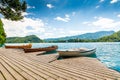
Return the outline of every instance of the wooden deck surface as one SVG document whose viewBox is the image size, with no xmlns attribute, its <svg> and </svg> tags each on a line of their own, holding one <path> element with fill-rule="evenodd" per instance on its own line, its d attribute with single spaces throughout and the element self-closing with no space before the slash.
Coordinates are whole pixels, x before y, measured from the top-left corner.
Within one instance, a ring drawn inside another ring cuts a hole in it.
<svg viewBox="0 0 120 80">
<path fill-rule="evenodd" d="M 71 58 L 67 59 L 59 60 L 55 60 L 57 59 L 59 55 L 58 54 L 40 55 L 36 55 L 39 54 L 43 54 L 39 52 L 37 53 L 25 53 L 21 50 L 12 49 L 8 49 L 0 48 L 0 80 L 120 80 L 120 73 L 117 72 L 113 70 L 109 69 L 105 66 L 99 61 L 97 59 L 84 57 Z"/>
</svg>

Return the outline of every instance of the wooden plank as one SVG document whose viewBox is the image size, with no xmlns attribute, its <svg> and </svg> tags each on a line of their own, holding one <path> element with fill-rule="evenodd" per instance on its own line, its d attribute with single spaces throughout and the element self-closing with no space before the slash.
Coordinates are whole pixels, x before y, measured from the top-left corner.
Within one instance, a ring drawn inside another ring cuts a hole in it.
<svg viewBox="0 0 120 80">
<path fill-rule="evenodd" d="M 49 73 L 52 73 L 53 74 L 54 73 L 54 75 L 58 75 L 68 79 L 73 79 L 68 77 L 73 77 L 78 79 L 77 77 L 70 75 L 63 72 L 60 72 L 56 70 L 55 72 L 55 69 L 54 69 L 51 71 L 51 69 L 49 69 L 49 67 L 46 68 L 46 69 L 44 69 L 45 68 L 45 66 L 41 68 L 43 68 L 44 72 L 46 72 L 46 70 L 47 70 L 47 75 L 49 71 Z M 55 74 L 56 72 L 57 74 Z M 38 65 L 36 64 L 38 66 Z M 24 62 L 24 61 L 23 61 Z M 31 63 L 31 62 L 30 63 Z M 30 66 L 30 65 L 29 65 Z M 48 69 L 47 69 L 48 68 Z M 56 71 L 57 71 L 57 72 Z M 50 74 L 49 74 L 50 75 Z M 68 75 L 68 76 L 67 76 Z M 53 77 L 53 76 L 52 77 Z"/>
<path fill-rule="evenodd" d="M 44 70 L 36 68 L 34 65 L 35 64 L 29 64 L 26 62 L 25 61 L 21 62 L 21 60 L 18 61 L 17 59 L 17 65 L 18 64 L 22 65 L 23 66 L 33 72 L 45 78 L 46 79 L 51 77 L 52 78 L 53 77 L 54 78 L 58 77 L 51 74 L 48 73 L 50 72 L 45 72 Z M 15 60 L 11 58 L 10 60 L 14 61 L 15 63 L 16 60 Z"/>
<path fill-rule="evenodd" d="M 62 60 L 61 61 L 57 62 L 59 61 L 55 62 L 52 63 L 60 66 L 64 65 L 62 66 L 66 66 L 72 69 L 76 68 L 74 69 L 78 70 L 79 73 L 81 73 L 81 71 L 88 72 L 86 73 L 91 73 L 95 75 L 98 75 L 104 78 L 109 78 L 113 79 L 117 78 L 115 77 L 120 78 L 120 74 L 118 74 L 118 73 L 114 71 L 110 71 L 109 69 L 105 68 L 104 70 L 100 69 L 97 70 L 93 69 L 93 66 L 92 68 L 87 66 L 88 65 L 84 66 L 81 64 L 79 66 L 79 63 L 75 64 L 77 65 L 70 63 L 69 64 L 70 59 L 67 63 L 67 60 L 66 62 Z M 76 62 L 75 61 L 75 63 L 76 63 Z M 58 63 L 60 64 L 57 64 Z M 97 67 L 96 66 L 96 68 L 97 68 Z M 113 75 L 114 75 L 114 76 L 113 77 Z M 95 77 L 95 76 L 94 75 L 94 77 Z"/>
<path fill-rule="evenodd" d="M 0 70 L 5 78 L 5 80 L 10 80 L 8 79 L 15 80 L 15 78 L 10 74 L 12 73 L 8 73 L 10 72 L 0 63 Z"/>
<path fill-rule="evenodd" d="M 45 80 L 45 79 L 39 76 L 39 75 L 32 71 L 28 69 L 22 65 L 15 62 L 17 60 L 14 61 L 11 59 L 9 59 L 4 56 L 3 56 L 5 59 L 13 61 L 12 62 L 13 63 L 18 66 L 20 66 L 18 67 L 27 73 L 31 76 L 38 80 Z M 23 76 L 26 78 L 27 78 L 25 75 Z M 30 80 L 34 80 L 32 79 L 30 79 Z M 21 73 L 20 71 L 19 73 Z M 28 80 L 29 80 L 29 79 L 28 79 Z"/>
<path fill-rule="evenodd" d="M 0 72 L 0 80 L 5 80 L 5 78 L 1 71 Z"/>
<path fill-rule="evenodd" d="M 96 75 L 96 74 L 98 74 L 98 73 L 93 72 L 92 75 L 95 77 L 96 76 L 96 78 L 100 78 L 103 79 L 103 77 L 105 77 L 106 76 L 107 79 L 108 75 L 105 75 L 103 74 L 103 76 L 100 75 Z M 86 72 L 87 74 L 84 75 L 87 75 L 89 72 L 87 73 L 87 70 L 85 71 L 83 70 L 83 72 Z M 111 78 L 110 75 L 109 78 Z M 80 73 L 80 72 L 79 72 Z M 94 74 L 93 73 L 94 73 Z M 94 74 L 95 74 L 95 75 Z M 91 76 L 91 75 L 90 75 Z M 98 77 L 99 76 L 99 77 Z"/>
<path fill-rule="evenodd" d="M 3 58 L 4 62 L 5 62 L 15 69 L 15 71 L 16 71 L 24 77 L 25 79 L 30 80 L 34 80 L 36 79 L 32 77 L 32 75 L 27 74 L 24 70 L 19 67 L 19 65 L 16 65 L 12 63 L 6 59 Z"/>
<path fill-rule="evenodd" d="M 49 70 L 51 70 L 53 72 L 54 71 L 55 72 L 55 70 L 59 72 L 56 72 L 57 74 L 61 72 L 62 74 L 67 77 L 67 75 L 69 75 L 69 77 L 73 77 L 78 79 L 77 76 L 79 76 L 79 80 L 81 75 L 77 75 L 77 74 L 70 72 L 68 70 L 67 71 L 66 70 L 63 70 L 55 67 L 52 67 L 50 65 L 45 65 L 44 67 L 43 65 L 40 65 L 38 64 L 38 65 L 36 64 L 37 66 L 43 66 L 44 68 L 51 68 Z M 54 70 L 51 70 L 51 69 L 54 69 Z M 81 78 L 85 76 L 82 76 Z M 29 62 L 32 63 L 32 62 Z M 48 66 L 48 67 L 45 66 Z M 84 77 L 87 78 L 87 77 Z M 66 75 L 66 74 L 68 74 Z M 70 75 L 71 74 L 71 75 Z M 74 76 L 73 75 L 74 75 Z M 76 77 L 75 77 L 76 76 Z M 90 79 L 90 78 L 89 79 Z"/>
<path fill-rule="evenodd" d="M 25 78 L 23 77 L 18 73 L 9 65 L 3 61 L 1 61 L 2 65 L 4 65 L 4 66 L 9 72 L 12 76 L 14 76 L 15 79 L 20 80 L 25 80 Z M 10 79 L 11 79 L 11 78 L 10 77 Z"/>
<path fill-rule="evenodd" d="M 46 58 L 47 60 L 48 58 L 52 59 L 52 57 L 45 57 L 44 56 L 43 61 L 38 60 L 39 58 L 34 55 L 34 56 L 33 58 L 31 54 L 30 57 L 28 53 L 28 55 L 23 55 L 25 54 L 21 52 L 17 52 L 17 50 L 11 50 L 11 52 L 3 53 L 9 58 L 9 62 L 11 60 L 13 62 L 18 66 L 20 66 L 23 71 L 23 68 L 26 73 L 29 69 L 29 73 L 30 72 L 36 73 L 35 74 L 43 77 L 43 75 L 45 79 L 60 79 L 62 80 L 67 79 L 71 80 L 75 79 L 80 80 L 86 79 L 91 80 L 89 79 L 104 80 L 102 79 L 112 80 L 116 79 L 119 80 L 120 74 L 118 74 L 118 73 L 103 66 L 99 63 L 96 63 L 98 62 L 93 60 L 93 63 L 95 64 L 90 64 L 88 63 L 92 63 L 92 59 L 90 62 L 90 59 L 86 59 L 81 61 L 82 62 L 77 61 L 77 58 L 76 61 L 75 59 L 76 63 L 74 63 L 72 59 L 70 60 L 69 61 L 70 64 L 67 65 L 66 63 L 64 64 L 58 61 L 57 63 L 52 64 L 44 63 L 45 60 L 47 62 Z M 73 66 L 78 64 L 75 64 L 77 63 L 80 65 L 77 66 Z M 41 58 L 42 60 L 42 55 Z M 64 59 L 63 62 L 65 61 Z M 46 78 L 45 76 L 46 74 Z M 97 64 L 99 65 L 96 65 Z"/>
<path fill-rule="evenodd" d="M 71 73 L 72 72 L 66 71 L 61 69 L 59 69 L 59 72 L 58 69 L 54 67 L 50 68 L 50 66 L 48 64 L 42 67 L 45 68 L 46 66 L 48 66 L 47 68 L 48 68 L 48 71 L 51 71 L 51 73 L 57 73 L 57 75 L 58 75 L 64 78 L 67 78 L 67 79 L 72 79 L 72 78 L 78 79 L 79 78 L 80 79 L 80 76 L 81 76 L 81 79 L 84 79 L 84 78 L 82 78 L 82 77 L 84 77 L 84 76 L 78 75 L 79 74 Z M 29 62 L 31 64 L 33 62 L 30 60 L 30 62 Z M 25 59 L 20 60 L 21 61 Z M 94 79 L 94 78 L 91 78 L 91 79 Z M 20 57 L 18 56 L 19 59 Z M 38 66 L 38 64 L 36 64 Z M 31 65 L 29 65 L 30 67 Z M 85 77 L 87 79 L 87 77 Z M 90 78 L 88 78 L 89 80 Z M 23 61 L 23 62 L 25 62 Z M 52 69 L 53 68 L 53 70 Z M 17 56 L 16 56 L 17 57 Z M 42 65 L 41 66 L 42 66 Z M 46 70 L 46 69 L 45 69 Z M 52 71 L 51 70 L 52 70 Z"/>
<path fill-rule="evenodd" d="M 78 79 L 77 75 L 76 77 L 74 73 L 74 76 L 69 74 L 73 74 L 72 73 L 68 71 L 68 73 L 67 73 L 63 70 L 62 69 L 63 72 L 56 70 L 54 66 L 52 71 L 52 69 L 53 68 L 49 68 L 50 66 L 47 64 L 48 67 L 47 66 L 48 70 L 47 73 L 48 75 L 48 71 L 51 71 L 51 73 L 55 73 L 53 74 L 58 73 L 55 75 L 58 75 L 65 78 L 70 79 L 74 78 L 77 79 Z M 33 63 L 34 62 L 29 62 L 31 65 L 27 65 L 30 67 Z M 46 66 L 41 67 L 45 69 L 44 72 L 47 70 L 45 68 Z M 34 64 L 38 66 L 40 64 Z M 25 60 L 23 59 L 19 61 L 19 62 L 23 60 Z M 18 58 L 20 58 L 19 56 Z M 79 74 L 78 76 L 80 76 Z M 81 79 L 83 79 L 82 77 Z M 17 56 L 16 55 L 16 57 L 17 57 Z M 25 61 L 23 61 L 23 62 L 24 62 Z M 42 65 L 41 64 L 41 66 L 42 66 Z M 80 77 L 79 78 L 80 80 Z M 89 77 L 89 79 L 90 79 L 90 78 Z"/>
<path fill-rule="evenodd" d="M 54 77 L 56 73 L 56 72 L 53 71 L 53 70 L 51 71 L 51 69 L 49 69 L 48 71 L 45 70 L 44 67 L 42 67 L 43 69 L 36 68 L 33 66 L 34 67 L 34 71 L 35 71 L 35 69 L 37 69 L 38 71 L 41 71 L 42 70 L 42 74 L 39 73 L 41 75 L 43 75 L 43 73 L 46 74 L 46 77 L 48 74 L 50 76 L 56 78 L 56 77 Z M 61 72 L 62 73 L 62 77 L 64 76 L 65 78 L 67 78 L 67 79 L 72 79 L 71 76 L 75 78 L 77 78 L 71 75 L 68 74 L 65 75 L 64 71 L 63 73 Z M 18 63 L 25 59 L 22 59 L 20 60 L 20 56 L 17 57 L 17 56 L 15 56 L 19 60 Z M 33 64 L 31 64 L 26 66 L 24 65 L 26 67 L 30 68 Z M 26 64 L 26 62 L 25 62 L 27 60 L 23 61 L 23 63 L 20 63 L 20 64 Z M 57 73 L 57 75 L 59 75 L 60 76 L 60 74 Z M 11 58 L 16 61 L 15 59 Z M 66 76 L 66 75 L 69 75 L 69 76 Z M 35 65 L 37 65 L 36 63 Z M 54 75 L 52 75 L 54 73 Z M 52 73 L 52 74 L 49 73 Z M 12 56 L 11 56 L 12 57 Z M 31 62 L 30 62 L 31 63 Z M 29 66 L 29 67 L 28 66 Z M 44 75 L 45 76 L 45 75 Z M 47 77 L 46 78 L 47 78 Z"/>
<path fill-rule="evenodd" d="M 111 79 L 109 78 L 113 79 L 115 78 L 107 75 L 100 76 L 102 75 L 99 74 L 98 76 L 97 72 L 95 75 L 95 72 L 91 73 L 86 70 L 82 69 L 84 70 L 79 70 L 74 67 L 65 67 L 67 66 L 60 64 L 62 65 L 54 64 L 54 66 L 59 67 L 60 67 L 62 71 L 62 69 L 68 71 L 69 71 L 73 74 L 74 73 L 78 74 L 84 77 L 84 78 L 88 78 L 86 77 L 93 79 L 97 79 L 102 80 L 106 78 L 107 78 Z"/>
</svg>

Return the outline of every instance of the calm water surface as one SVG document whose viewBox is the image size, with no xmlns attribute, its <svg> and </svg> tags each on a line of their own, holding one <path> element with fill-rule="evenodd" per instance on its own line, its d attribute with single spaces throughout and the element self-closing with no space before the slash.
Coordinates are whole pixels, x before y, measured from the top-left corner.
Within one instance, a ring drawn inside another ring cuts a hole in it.
<svg viewBox="0 0 120 80">
<path fill-rule="evenodd" d="M 103 63 L 110 68 L 114 69 L 120 72 L 120 44 L 118 41 L 117 43 L 115 42 L 111 43 L 33 43 L 33 48 L 40 47 L 45 47 L 53 45 L 58 45 L 59 49 L 57 50 L 63 50 L 64 49 L 65 50 L 73 48 L 78 48 L 82 47 L 91 48 L 97 48 L 96 53 L 96 57 Z"/>
</svg>

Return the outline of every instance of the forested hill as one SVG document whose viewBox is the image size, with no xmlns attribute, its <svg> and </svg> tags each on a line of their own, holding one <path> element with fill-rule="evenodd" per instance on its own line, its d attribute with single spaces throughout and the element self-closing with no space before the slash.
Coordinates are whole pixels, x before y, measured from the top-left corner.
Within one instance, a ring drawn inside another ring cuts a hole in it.
<svg viewBox="0 0 120 80">
<path fill-rule="evenodd" d="M 76 39 L 78 38 L 74 39 L 69 39 L 68 42 L 120 42 L 120 31 L 116 32 L 108 36 L 105 36 L 98 39 Z M 6 39 L 6 43 L 30 43 L 28 42 L 33 43 L 39 43 L 44 41 L 42 40 L 36 36 L 34 35 L 29 35 L 31 36 L 21 37 L 10 37 Z M 63 41 L 60 40 L 56 40 L 58 41 L 52 41 L 55 42 L 66 42 L 66 40 L 61 40 Z"/>
<path fill-rule="evenodd" d="M 21 37 L 9 37 L 6 39 L 6 43 L 38 43 L 43 42 L 41 39 L 34 35 L 29 35 L 31 36 Z"/>
<path fill-rule="evenodd" d="M 120 42 L 120 31 L 113 33 L 112 35 L 103 37 L 97 40 L 99 42 Z"/>
</svg>

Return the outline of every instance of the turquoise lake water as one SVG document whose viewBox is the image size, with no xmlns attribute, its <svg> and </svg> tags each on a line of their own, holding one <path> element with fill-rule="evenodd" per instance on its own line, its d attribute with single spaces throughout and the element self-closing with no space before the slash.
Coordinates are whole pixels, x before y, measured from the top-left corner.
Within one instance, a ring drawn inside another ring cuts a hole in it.
<svg viewBox="0 0 120 80">
<path fill-rule="evenodd" d="M 120 72 L 120 42 L 111 42 L 109 43 L 35 43 L 31 44 L 33 45 L 33 48 L 40 47 L 45 47 L 53 45 L 58 45 L 59 49 L 58 47 L 58 50 L 65 50 L 73 48 L 78 48 L 83 47 L 92 49 L 90 48 L 97 48 L 96 53 L 96 58 L 97 58 L 108 67 L 113 69 L 119 72 Z"/>
</svg>

